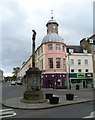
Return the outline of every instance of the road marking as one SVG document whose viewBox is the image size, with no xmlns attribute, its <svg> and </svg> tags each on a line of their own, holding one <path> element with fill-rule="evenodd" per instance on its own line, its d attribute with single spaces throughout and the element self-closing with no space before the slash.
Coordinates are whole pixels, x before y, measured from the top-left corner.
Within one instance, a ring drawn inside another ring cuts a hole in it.
<svg viewBox="0 0 95 120">
<path fill-rule="evenodd" d="M 94 111 L 92 112 L 91 112 L 89 116 L 83 117 L 84 118 L 95 118 L 95 111 Z"/>
<path fill-rule="evenodd" d="M 1 109 L 0 112 L 0 118 L 3 118 L 15 116 L 17 113 L 14 112 L 13 109 Z"/>
</svg>

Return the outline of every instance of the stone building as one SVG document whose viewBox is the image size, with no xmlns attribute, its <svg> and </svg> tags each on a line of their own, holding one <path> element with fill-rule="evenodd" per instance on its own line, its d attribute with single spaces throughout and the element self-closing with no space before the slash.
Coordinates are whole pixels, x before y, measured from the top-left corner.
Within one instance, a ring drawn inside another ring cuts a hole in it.
<svg viewBox="0 0 95 120">
<path fill-rule="evenodd" d="M 93 65 L 92 58 L 92 54 L 87 51 L 87 50 L 82 48 L 81 46 L 75 45 L 67 45 L 67 61 L 66 59 L 67 63 L 66 61 L 67 67 L 67 73 L 69 74 L 68 79 L 68 84 L 69 86 L 67 87 L 71 86 L 71 88 L 76 88 L 76 85 L 78 85 L 80 89 L 85 88 L 92 88 L 93 86 Z"/>
<path fill-rule="evenodd" d="M 35 54 L 35 66 L 39 68 L 42 72 L 41 79 L 42 77 L 42 87 L 45 88 L 69 88 L 70 86 L 74 87 L 78 84 L 80 88 L 91 88 L 93 83 L 93 69 L 95 65 L 93 66 L 95 57 L 94 52 L 95 49 L 92 43 L 91 44 L 91 40 L 89 44 L 89 40 L 83 39 L 80 42 L 80 46 L 69 46 L 65 44 L 63 38 L 59 35 L 58 31 L 58 27 L 59 25 L 51 16 L 51 20 L 48 21 L 46 25 L 47 29 L 47 34 L 42 40 L 40 46 L 36 49 Z M 24 78 L 25 75 L 27 70 L 30 67 L 32 67 L 32 54 L 28 59 L 22 66 L 17 76 L 20 78 Z M 69 64 L 69 62 L 71 62 L 75 64 Z M 93 36 L 89 38 L 90 39 L 92 39 Z M 69 48 L 71 51 L 71 56 L 70 53 Z M 93 58 L 93 63 L 92 60 L 92 56 Z M 79 66 L 79 62 L 81 63 Z M 93 51 L 92 49 L 93 47 Z"/>
<path fill-rule="evenodd" d="M 0 81 L 3 81 L 3 70 L 0 70 Z"/>
<path fill-rule="evenodd" d="M 58 33 L 58 28 L 59 24 L 54 20 L 53 21 L 53 17 L 50 18 L 52 19 L 48 21 L 46 25 L 47 29 L 47 34 L 42 40 L 41 44 L 37 49 L 35 52 L 35 66 L 39 68 L 42 72 L 42 87 L 47 88 L 66 88 L 67 83 L 66 82 L 66 44 L 65 44 L 63 39 Z M 25 71 L 30 67 L 32 67 L 32 56 L 30 56 L 30 57 L 24 64 L 20 70 L 18 74 L 18 77 L 23 77 L 25 75 Z"/>
<path fill-rule="evenodd" d="M 95 88 L 95 34 L 93 34 L 93 35 L 87 38 L 88 39 L 85 38 L 80 41 L 80 47 L 81 45 L 84 49 L 88 49 L 86 50 L 92 54 L 93 68 L 93 80 L 94 84 L 93 82 Z"/>
</svg>

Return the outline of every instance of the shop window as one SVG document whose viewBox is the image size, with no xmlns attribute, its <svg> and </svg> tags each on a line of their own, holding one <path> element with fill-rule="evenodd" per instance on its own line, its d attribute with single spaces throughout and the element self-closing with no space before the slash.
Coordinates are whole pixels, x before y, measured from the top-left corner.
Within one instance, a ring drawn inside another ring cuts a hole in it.
<svg viewBox="0 0 95 120">
<path fill-rule="evenodd" d="M 58 86 L 62 86 L 62 80 L 61 79 L 57 79 L 57 84 Z"/>
<path fill-rule="evenodd" d="M 81 81 L 77 79 L 75 80 L 76 79 L 72 79 L 72 83 L 81 83 Z"/>
<path fill-rule="evenodd" d="M 53 48 L 52 49 L 52 44 L 49 44 L 48 46 L 48 50 L 52 50 Z"/>
<path fill-rule="evenodd" d="M 60 44 L 56 44 L 56 50 L 59 51 L 60 51 Z"/>
<path fill-rule="evenodd" d="M 60 68 L 60 58 L 56 58 L 56 68 Z"/>
<path fill-rule="evenodd" d="M 53 58 L 48 58 L 48 64 L 49 68 L 53 68 Z"/>
<path fill-rule="evenodd" d="M 81 59 L 78 59 L 78 65 L 81 65 Z"/>
</svg>

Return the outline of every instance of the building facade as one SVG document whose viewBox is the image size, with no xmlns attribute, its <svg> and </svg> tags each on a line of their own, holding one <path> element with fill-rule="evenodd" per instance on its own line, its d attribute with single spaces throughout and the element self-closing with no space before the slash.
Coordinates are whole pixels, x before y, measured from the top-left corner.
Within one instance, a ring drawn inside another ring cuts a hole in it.
<svg viewBox="0 0 95 120">
<path fill-rule="evenodd" d="M 58 33 L 58 28 L 59 24 L 54 20 L 53 21 L 53 17 L 48 21 L 46 25 L 47 29 L 47 35 L 43 38 L 41 43 L 40 45 L 35 52 L 35 67 L 38 67 L 42 72 L 41 79 L 42 77 L 42 87 L 45 88 L 75 88 L 78 84 L 81 89 L 84 88 L 92 88 L 93 86 L 93 55 L 91 52 L 91 50 L 89 46 L 87 50 L 86 47 L 84 45 L 88 46 L 88 42 L 86 42 L 84 41 L 86 40 L 82 40 L 80 46 L 73 46 L 67 45 L 65 44 L 63 39 Z M 25 77 L 27 69 L 29 69 L 29 67 L 32 67 L 32 54 L 29 59 L 23 64 L 17 76 L 21 79 Z M 83 44 L 84 42 L 87 44 Z"/>
<path fill-rule="evenodd" d="M 3 77 L 4 79 L 3 74 L 3 70 L 0 70 L 0 81 L 3 81 Z"/>
<path fill-rule="evenodd" d="M 48 21 L 46 25 L 47 29 L 47 34 L 43 39 L 41 44 L 37 49 L 35 52 L 35 66 L 39 68 L 42 72 L 42 87 L 47 88 L 66 88 L 66 44 L 65 44 L 63 39 L 58 33 L 58 26 L 59 26 L 57 22 L 51 18 L 52 19 Z M 29 67 L 32 67 L 32 56 L 31 56 L 24 65 L 23 65 L 18 74 L 18 78 L 19 76 L 20 78 L 25 75 L 25 70 L 26 72 Z"/>
<path fill-rule="evenodd" d="M 93 68 L 92 66 L 93 70 L 93 84 L 95 89 L 95 34 L 93 34 L 93 35 L 87 38 L 88 39 L 85 38 L 80 41 L 80 47 L 81 45 L 84 49 L 88 49 L 86 50 L 92 54 Z"/>
<path fill-rule="evenodd" d="M 75 88 L 76 88 L 77 84 L 78 85 L 80 89 L 85 88 L 93 88 L 93 69 L 92 54 L 88 52 L 87 51 L 87 50 L 82 48 L 81 46 L 67 46 L 67 73 L 69 74 L 68 77 L 68 87 Z"/>
</svg>

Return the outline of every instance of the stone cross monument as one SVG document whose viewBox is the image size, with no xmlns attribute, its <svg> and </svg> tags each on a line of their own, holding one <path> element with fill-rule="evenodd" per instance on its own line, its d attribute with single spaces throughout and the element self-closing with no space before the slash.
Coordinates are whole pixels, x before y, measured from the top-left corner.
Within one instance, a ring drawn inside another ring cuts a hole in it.
<svg viewBox="0 0 95 120">
<path fill-rule="evenodd" d="M 35 30 L 31 30 L 33 31 L 32 42 L 33 40 L 32 49 L 32 67 L 29 68 L 26 72 L 26 77 L 27 83 L 26 84 L 27 88 L 26 86 L 26 91 L 24 92 L 23 99 L 21 99 L 21 102 L 30 103 L 39 103 L 47 101 L 44 99 L 44 95 L 41 89 L 41 70 L 40 72 L 39 68 L 35 67 L 35 45 L 36 31 Z"/>
<path fill-rule="evenodd" d="M 35 30 L 31 30 L 33 31 L 33 35 L 32 40 L 33 40 L 32 51 L 32 56 L 33 54 L 32 59 L 32 67 L 35 67 L 35 44 L 36 32 Z"/>
</svg>

